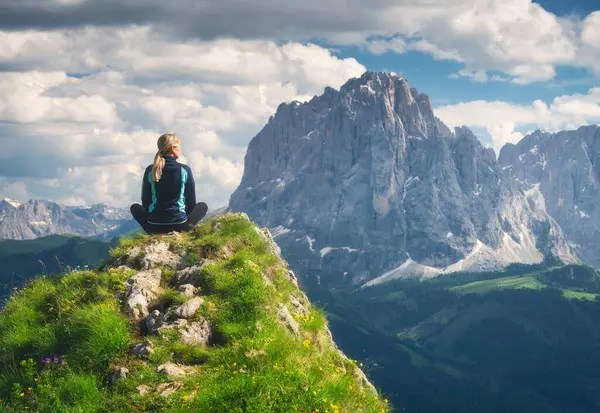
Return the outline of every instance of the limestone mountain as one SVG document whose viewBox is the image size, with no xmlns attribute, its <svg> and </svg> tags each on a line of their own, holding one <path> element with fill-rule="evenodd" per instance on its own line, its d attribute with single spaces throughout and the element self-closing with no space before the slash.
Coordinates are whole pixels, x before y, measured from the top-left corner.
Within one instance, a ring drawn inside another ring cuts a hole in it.
<svg viewBox="0 0 600 413">
<path fill-rule="evenodd" d="M 552 134 L 538 130 L 524 138 L 517 145 L 509 144 L 505 145 L 500 152 L 498 161 L 501 168 L 507 172 L 511 180 L 518 182 L 536 194 L 541 208 L 545 208 L 558 224 L 564 233 L 570 246 L 583 261 L 596 267 L 600 267 L 600 200 L 600 125 L 584 126 L 574 131 L 564 131 Z"/>
<path fill-rule="evenodd" d="M 134 227 L 129 211 L 119 208 L 114 208 L 101 204 L 87 206 L 73 207 L 50 201 L 42 200 L 33 200 L 23 203 L 5 198 L 0 203 L 0 238 L 17 240 L 32 239 L 42 236 L 58 234 L 71 234 L 85 236 L 91 236 L 100 235 L 111 232 L 115 235 L 126 232 Z"/>
<path fill-rule="evenodd" d="M 390 409 L 354 361 L 347 358 L 334 343 L 323 313 L 312 305 L 298 286 L 294 273 L 289 270 L 268 230 L 261 230 L 243 214 L 226 214 L 214 217 L 188 233 L 159 236 L 141 235 L 133 239 L 124 239 L 106 264 L 95 270 L 70 272 L 58 277 L 36 279 L 10 298 L 0 316 L 0 407 L 7 412 L 35 411 L 40 412 L 76 411 L 87 412 L 305 412 L 386 412 Z"/>
<path fill-rule="evenodd" d="M 271 229 L 286 258 L 297 271 L 348 284 L 360 284 L 374 279 L 385 280 L 413 274 L 430 276 L 460 270 L 482 271 L 505 267 L 511 262 L 537 263 L 549 255 L 559 256 L 564 262 L 579 262 L 556 220 L 540 205 L 543 201 L 538 190 L 514 182 L 497 161 L 493 149 L 485 148 L 467 127 L 452 131 L 435 117 L 429 97 L 410 87 L 406 79 L 391 73 L 366 72 L 359 78 L 350 79 L 339 91 L 330 88 L 306 103 L 281 104 L 276 113 L 248 145 L 242 182 L 230 198 L 230 211 L 244 211 L 256 222 Z"/>
<path fill-rule="evenodd" d="M 102 204 L 87 205 L 75 207 L 66 206 L 62 204 L 45 200 L 31 200 L 26 203 L 22 203 L 5 197 L 0 203 L 0 239 L 15 240 L 27 240 L 52 235 L 61 235 L 65 234 L 78 235 L 85 237 L 95 236 L 105 240 L 110 240 L 116 237 L 139 231 L 140 227 L 132 218 L 128 210 L 121 208 L 112 207 Z M 210 208 L 206 215 L 207 218 L 223 213 L 228 207 L 222 206 L 214 209 Z"/>
</svg>

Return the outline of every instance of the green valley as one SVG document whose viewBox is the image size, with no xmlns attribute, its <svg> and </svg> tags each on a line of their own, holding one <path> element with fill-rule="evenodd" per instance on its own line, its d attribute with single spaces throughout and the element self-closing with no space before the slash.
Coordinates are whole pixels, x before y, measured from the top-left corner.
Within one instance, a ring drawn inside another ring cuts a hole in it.
<svg viewBox="0 0 600 413">
<path fill-rule="evenodd" d="M 21 287 L 27 280 L 39 275 L 52 275 L 60 273 L 70 268 L 83 267 L 87 266 L 91 268 L 96 266 L 109 257 L 109 249 L 115 244 L 116 239 L 110 242 L 97 238 L 66 235 L 53 235 L 30 240 L 0 240 L 0 302 L 6 298 L 14 287 Z"/>
<path fill-rule="evenodd" d="M 335 339 L 349 356 L 363 361 L 367 373 L 396 406 L 402 406 L 409 412 L 487 412 L 491 413 L 560 412 L 577 413 L 600 411 L 600 302 L 595 299 L 600 292 L 600 273 L 593 268 L 575 265 L 562 265 L 554 259 L 537 265 L 513 265 L 501 272 L 479 273 L 458 273 L 430 279 L 405 279 L 353 291 L 324 289 L 314 278 L 306 283 L 310 298 L 322 305 L 328 316 Z"/>
</svg>

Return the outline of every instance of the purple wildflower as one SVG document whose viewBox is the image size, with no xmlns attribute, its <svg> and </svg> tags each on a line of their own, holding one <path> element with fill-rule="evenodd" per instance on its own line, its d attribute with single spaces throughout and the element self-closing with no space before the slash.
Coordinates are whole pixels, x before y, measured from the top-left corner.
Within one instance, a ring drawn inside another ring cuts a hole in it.
<svg viewBox="0 0 600 413">
<path fill-rule="evenodd" d="M 53 360 L 56 364 L 57 363 L 59 362 L 59 357 L 55 356 L 54 355 Z"/>
<path fill-rule="evenodd" d="M 43 359 L 42 362 L 42 363 L 47 364 L 49 364 L 51 360 L 49 360 L 51 359 L 47 357 Z"/>
</svg>

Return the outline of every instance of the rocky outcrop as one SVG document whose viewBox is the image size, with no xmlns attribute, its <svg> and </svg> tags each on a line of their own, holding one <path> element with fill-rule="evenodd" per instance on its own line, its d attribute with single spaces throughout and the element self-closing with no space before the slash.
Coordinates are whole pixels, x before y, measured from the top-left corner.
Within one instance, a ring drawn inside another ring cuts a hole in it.
<svg viewBox="0 0 600 413">
<path fill-rule="evenodd" d="M 436 274 L 458 270 L 499 269 L 512 262 L 538 263 L 551 251 L 568 262 L 576 259 L 559 227 L 547 211 L 540 211 L 530 204 L 534 195 L 515 185 L 498 163 L 493 149 L 484 147 L 470 130 L 464 126 L 451 131 L 434 115 L 430 99 L 409 86 L 404 78 L 388 73 L 367 72 L 359 78 L 351 79 L 337 91 L 331 88 L 303 105 L 297 102 L 280 105 L 275 115 L 251 141 L 246 154 L 244 172 L 240 185 L 231 196 L 229 207 L 231 211 L 243 211 L 261 226 L 267 227 L 293 269 L 305 276 L 314 274 L 327 283 L 359 284 L 391 271 L 401 274 L 414 263 L 430 270 L 416 274 Z M 544 232 L 552 231 L 552 237 L 541 241 Z"/>
<path fill-rule="evenodd" d="M 201 295 L 202 291 L 198 286 L 203 283 L 203 270 L 216 261 L 205 258 L 200 259 L 198 264 L 186 266 L 188 262 L 186 252 L 175 252 L 168 242 L 160 241 L 136 247 L 105 267 L 121 270 L 134 268 L 137 272 L 126 280 L 127 289 L 118 296 L 123 302 L 122 310 L 131 315 L 142 331 L 149 338 L 133 345 L 129 353 L 140 359 L 148 359 L 155 351 L 156 346 L 152 337 L 159 338 L 169 331 L 177 331 L 180 341 L 185 345 L 205 347 L 210 346 L 213 335 L 213 328 L 207 318 L 202 315 L 202 309 L 207 299 Z M 301 339 L 302 331 L 296 317 L 307 317 L 309 302 L 305 294 L 299 289 L 297 280 L 293 271 L 285 269 L 285 278 L 298 292 L 289 294 L 289 304 L 278 305 L 277 315 L 279 322 L 297 339 Z M 160 294 L 164 291 L 166 281 L 162 280 L 162 272 L 160 268 L 168 268 L 177 270 L 170 280 L 169 285 L 183 293 L 187 300 L 183 304 L 175 305 L 160 309 L 156 308 Z M 156 371 L 173 378 L 181 378 L 199 372 L 187 366 L 170 362 L 159 365 Z M 256 228 L 257 232 L 266 243 L 269 253 L 280 260 L 281 265 L 286 265 L 280 256 L 280 250 L 269 230 Z M 166 397 L 182 388 L 181 382 L 174 381 L 160 384 L 153 391 Z M 356 369 L 355 375 L 362 386 L 376 393 L 375 389 L 360 369 Z M 129 374 L 126 368 L 116 370 L 109 378 L 112 384 Z M 335 344 L 330 332 L 326 337 L 344 360 L 349 360 Z M 137 389 L 141 395 L 146 395 L 151 391 L 151 387 L 141 386 Z M 225 217 L 238 217 L 243 220 L 249 219 L 246 214 L 226 214 Z M 263 272 L 264 283 L 273 287 L 273 281 Z M 262 349 L 250 353 L 252 357 L 266 354 Z M 220 225 L 221 219 L 218 215 L 213 221 L 213 228 Z M 258 268 L 258 264 L 248 261 L 251 267 Z"/>
<path fill-rule="evenodd" d="M 12 296 L 0 315 L 0 363 L 18 359 L 31 363 L 33 369 L 23 389 L 0 389 L 15 394 L 32 391 L 38 380 L 47 386 L 60 385 L 63 375 L 45 374 L 48 359 L 36 364 L 29 354 L 38 354 L 34 337 L 18 343 L 10 339 L 21 326 L 23 310 L 31 313 L 32 329 L 47 331 L 56 329 L 69 338 L 60 349 L 66 360 L 53 356 L 56 363 L 83 367 L 84 374 L 99 385 L 95 391 L 102 403 L 118 411 L 130 410 L 145 411 L 152 405 L 162 411 L 207 411 L 217 403 L 219 411 L 295 411 L 301 405 L 313 410 L 364 411 L 387 411 L 387 404 L 360 375 L 356 362 L 345 358 L 327 332 L 327 322 L 322 311 L 312 305 L 298 286 L 269 231 L 259 228 L 244 214 L 224 214 L 200 225 L 191 232 L 129 238 L 114 249 L 112 260 L 97 270 L 74 270 L 51 280 L 45 277 L 33 280 L 22 290 Z M 30 407 L 32 411 L 46 411 L 49 405 L 43 397 L 32 397 L 8 399 L 9 410 L 20 411 L 22 406 Z M 68 409 L 88 411 L 90 406 L 75 395 L 68 399 Z M 271 398 L 260 397 L 260 393 L 284 396 Z"/>
<path fill-rule="evenodd" d="M 506 144 L 500 152 L 498 162 L 507 175 L 522 188 L 523 193 L 529 194 L 531 204 L 547 212 L 553 219 L 556 225 L 549 228 L 545 226 L 540 230 L 548 232 L 542 240 L 555 238 L 556 226 L 564 233 L 568 244 L 562 248 L 570 248 L 588 265 L 600 267 L 600 190 L 600 125 L 582 127 L 576 130 L 551 133 L 538 130 L 526 136 L 517 144 Z"/>
<path fill-rule="evenodd" d="M 151 269 L 153 270 L 139 272 L 127 280 L 128 289 L 124 303 L 124 310 L 132 314 L 135 319 L 148 316 L 149 312 L 148 308 L 158 297 L 162 290 L 160 283 L 162 274 L 160 269 Z"/>
</svg>

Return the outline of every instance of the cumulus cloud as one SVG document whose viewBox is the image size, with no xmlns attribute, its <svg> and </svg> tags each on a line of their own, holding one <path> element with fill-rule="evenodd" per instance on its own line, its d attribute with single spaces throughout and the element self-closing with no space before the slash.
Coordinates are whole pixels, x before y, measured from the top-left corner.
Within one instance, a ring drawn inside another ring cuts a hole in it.
<svg viewBox="0 0 600 413">
<path fill-rule="evenodd" d="M 231 0 L 210 1 L 184 0 L 167 2 L 160 0 L 119 0 L 67 1 L 27 0 L 0 4 L 0 29 L 18 32 L 3 50 L 8 50 L 19 41 L 19 30 L 70 29 L 82 27 L 121 27 L 134 24 L 142 28 L 137 35 L 146 38 L 143 28 L 152 27 L 156 33 L 176 40 L 235 38 L 249 40 L 260 39 L 302 41 L 325 39 L 328 43 L 362 45 L 375 53 L 390 51 L 402 53 L 408 50 L 418 50 L 439 59 L 449 59 L 464 63 L 466 72 L 501 71 L 511 76 L 516 84 L 553 79 L 557 65 L 583 66 L 598 72 L 598 12 L 585 16 L 583 20 L 559 18 L 531 0 L 379 0 L 367 2 L 356 0 L 306 0 L 302 2 L 283 2 L 272 0 L 257 0 L 250 2 Z M 184 53 L 187 45 L 166 48 L 150 44 L 144 54 L 158 59 Z M 244 61 L 244 52 L 228 54 L 215 66 L 213 76 Z M 74 42 L 89 42 L 85 39 L 61 38 L 61 34 L 50 34 L 58 48 Z M 103 55 L 96 55 L 92 50 L 83 66 L 101 66 Z M 147 58 L 138 63 L 130 61 L 131 69 L 139 70 L 141 65 L 155 65 L 154 61 Z M 107 31 L 108 39 L 97 39 L 103 44 L 123 35 L 117 31 L 114 35 Z M 268 64 L 263 76 L 269 76 L 273 67 Z M 35 48 L 38 42 L 30 42 L 27 48 Z M 195 61 L 195 65 L 203 66 L 203 62 Z M 194 74 L 184 70 L 183 75 Z"/>
<path fill-rule="evenodd" d="M 506 143 L 516 143 L 524 136 L 516 130 L 525 127 L 545 129 L 552 132 L 567 129 L 574 129 L 582 125 L 600 123 L 600 88 L 591 88 L 587 94 L 565 95 L 556 97 L 549 105 L 540 100 L 535 100 L 529 105 L 518 105 L 507 102 L 495 101 L 474 101 L 439 107 L 436 110 L 436 115 L 451 127 L 464 125 L 486 129 L 493 139 L 492 145 L 498 155 L 501 147 Z"/>
<path fill-rule="evenodd" d="M 84 200 L 88 203 L 100 202 L 123 207 L 139 198 L 142 170 L 152 161 L 158 136 L 165 132 L 175 132 L 182 138 L 183 161 L 190 164 L 205 200 L 214 207 L 226 204 L 230 194 L 239 182 L 243 169 L 243 159 L 249 140 L 259 131 L 281 102 L 308 99 L 321 92 L 325 86 L 340 87 L 348 78 L 361 75 L 366 69 L 353 59 L 339 59 L 320 46 L 257 40 L 246 41 L 238 40 L 191 41 L 175 43 L 145 27 L 136 27 L 114 31 L 103 28 L 87 28 L 61 32 L 2 33 L 4 49 L 0 53 L 0 63 L 22 67 L 24 72 L 0 72 L 0 176 L 4 177 L 2 192 L 23 200 L 24 196 L 47 198 L 72 203 Z"/>
</svg>

